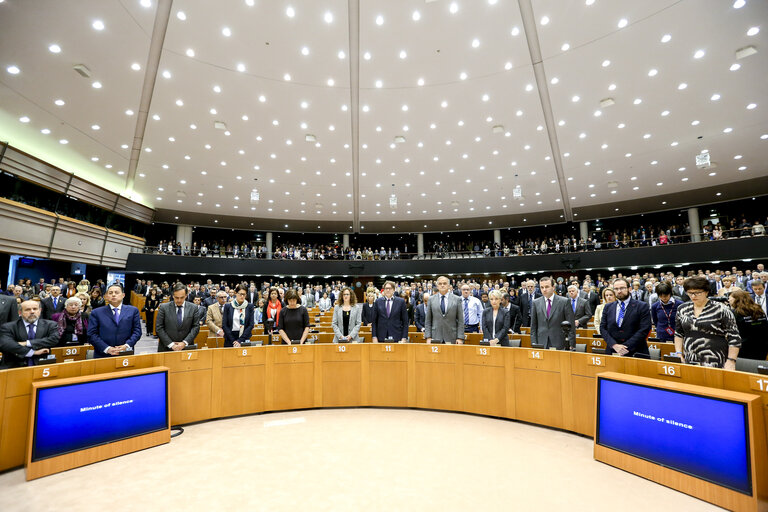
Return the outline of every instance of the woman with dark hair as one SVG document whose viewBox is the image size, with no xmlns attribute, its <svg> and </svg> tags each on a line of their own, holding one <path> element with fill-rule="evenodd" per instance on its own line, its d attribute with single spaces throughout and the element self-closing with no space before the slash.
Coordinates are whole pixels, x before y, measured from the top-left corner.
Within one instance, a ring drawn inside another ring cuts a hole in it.
<svg viewBox="0 0 768 512">
<path fill-rule="evenodd" d="M 692 301 L 678 306 L 675 322 L 675 334 L 674 341 L 676 350 L 686 363 L 734 370 L 741 343 L 741 339 L 733 313 L 725 304 L 709 300 L 710 284 L 705 276 L 695 276 L 685 279 L 683 288 Z"/>
<path fill-rule="evenodd" d="M 93 286 L 90 296 L 90 305 L 92 310 L 105 305 L 105 301 L 102 295 L 101 288 L 98 286 Z"/>
<path fill-rule="evenodd" d="M 664 280 L 656 286 L 656 293 L 659 300 L 655 302 L 651 305 L 651 316 L 652 322 L 655 327 L 656 335 L 657 339 L 666 342 L 670 342 L 674 340 L 675 324 L 675 320 L 677 312 L 677 308 L 682 305 L 682 301 L 672 296 L 672 286 Z"/>
<path fill-rule="evenodd" d="M 298 296 L 294 289 L 289 289 L 285 294 L 287 304 L 280 312 L 278 316 L 278 330 L 283 343 L 289 345 L 293 343 L 303 344 L 308 336 L 309 330 L 309 315 L 307 309 L 298 303 Z"/>
<path fill-rule="evenodd" d="M 335 305 L 333 313 L 332 327 L 334 332 L 334 343 L 343 342 L 361 342 L 358 335 L 361 324 L 361 309 L 357 306 L 355 293 L 351 288 L 345 287 L 340 293 Z"/>
<path fill-rule="evenodd" d="M 275 287 L 271 287 L 268 292 L 268 297 L 263 307 L 262 316 L 262 323 L 264 324 L 266 333 L 267 323 L 268 320 L 273 320 L 273 331 L 277 326 L 277 319 L 281 310 L 284 306 L 284 304 L 280 299 L 278 289 Z"/>
<path fill-rule="evenodd" d="M 240 347 L 241 343 L 250 341 L 254 325 L 254 305 L 247 301 L 248 288 L 242 284 L 238 284 L 235 289 L 235 296 L 233 300 L 224 305 L 222 316 L 222 329 L 224 333 L 224 347 Z"/>
<path fill-rule="evenodd" d="M 756 304 L 748 292 L 738 289 L 729 294 L 728 300 L 735 317 L 737 326 L 742 342 L 738 355 L 742 358 L 761 360 L 765 360 L 768 355 L 768 319 L 760 306 Z"/>
<path fill-rule="evenodd" d="M 151 288 L 142 311 L 145 312 L 146 318 L 146 331 L 148 336 L 158 337 L 154 333 L 155 312 L 159 308 L 160 300 L 157 295 L 157 288 Z"/>
<path fill-rule="evenodd" d="M 65 292 L 63 292 L 66 298 L 70 298 L 75 296 L 77 293 L 76 283 L 74 281 L 70 281 L 67 283 L 67 287 Z"/>
</svg>

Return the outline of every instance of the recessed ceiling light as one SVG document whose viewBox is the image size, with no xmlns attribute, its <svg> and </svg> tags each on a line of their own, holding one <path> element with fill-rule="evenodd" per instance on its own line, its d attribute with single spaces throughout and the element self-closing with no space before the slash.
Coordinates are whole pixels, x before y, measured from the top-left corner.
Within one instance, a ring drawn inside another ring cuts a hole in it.
<svg viewBox="0 0 768 512">
<path fill-rule="evenodd" d="M 419 11 L 418 10 L 414 10 L 416 11 L 413 11 L 412 16 L 413 21 L 418 21 L 421 19 L 421 15 Z"/>
<path fill-rule="evenodd" d="M 172 75 L 169 70 L 165 70 L 162 72 L 162 76 L 166 79 L 170 79 L 172 76 Z"/>
<path fill-rule="evenodd" d="M 236 67 L 237 71 L 240 72 L 244 72 L 246 71 L 246 67 L 245 64 L 241 63 L 238 63 Z"/>
<path fill-rule="evenodd" d="M 602 67 L 608 67 L 611 63 L 611 61 L 607 59 L 601 63 Z"/>
<path fill-rule="evenodd" d="M 181 107 L 182 105 L 183 107 L 184 103 L 182 99 L 177 99 L 175 103 L 176 103 L 176 105 Z"/>
<path fill-rule="evenodd" d="M 563 43 L 560 50 L 564 52 L 569 50 L 570 48 L 570 44 L 568 43 Z"/>
<path fill-rule="evenodd" d="M 617 24 L 618 28 L 623 28 L 627 26 L 628 24 L 628 20 L 625 18 L 621 18 Z"/>
<path fill-rule="evenodd" d="M 623 129 L 626 125 L 624 123 L 620 123 L 616 126 L 620 129 Z"/>
<path fill-rule="evenodd" d="M 6 68 L 7 72 L 14 75 L 20 73 L 20 69 L 16 66 L 15 65 L 11 65 Z"/>
<path fill-rule="evenodd" d="M 178 11 L 176 15 L 179 20 L 184 21 L 187 19 L 187 18 L 186 14 L 182 11 Z"/>
<path fill-rule="evenodd" d="M 48 48 L 51 53 L 53 53 L 57 54 L 61 52 L 61 47 L 57 44 L 51 44 Z"/>
<path fill-rule="evenodd" d="M 665 110 L 661 112 L 661 116 L 664 117 L 668 116 L 670 112 L 671 111 Z"/>
<path fill-rule="evenodd" d="M 755 26 L 748 29 L 747 34 L 747 36 L 753 36 L 759 33 L 759 27 L 757 27 Z"/>
<path fill-rule="evenodd" d="M 345 52 L 340 50 L 337 55 L 339 59 L 344 59 L 346 57 Z"/>
<path fill-rule="evenodd" d="M 733 8 L 738 9 L 742 8 L 745 5 L 746 1 L 744 0 L 735 0 L 733 4 Z"/>
<path fill-rule="evenodd" d="M 480 43 L 479 39 L 475 38 L 474 38 L 471 43 L 472 48 L 478 48 L 480 45 Z"/>
<path fill-rule="evenodd" d="M 680 83 L 678 86 L 678 90 L 683 90 L 687 88 L 687 84 L 685 83 Z"/>
<path fill-rule="evenodd" d="M 266 97 L 264 95 L 260 95 L 258 99 L 259 99 L 259 101 L 263 103 L 266 102 Z"/>
<path fill-rule="evenodd" d="M 64 145 L 68 144 L 68 140 L 64 139 L 60 139 L 59 142 L 60 144 Z"/>
<path fill-rule="evenodd" d="M 137 71 L 141 70 L 141 65 L 138 63 L 132 63 L 131 65 L 131 69 L 135 71 Z"/>
<path fill-rule="evenodd" d="M 666 43 L 670 41 L 671 40 L 671 36 L 670 34 L 666 34 L 662 36 L 661 41 L 662 43 Z"/>
<path fill-rule="evenodd" d="M 95 131 L 96 131 L 100 130 L 100 126 L 97 124 L 95 124 L 91 126 L 91 129 Z"/>
<path fill-rule="evenodd" d="M 649 77 L 653 77 L 657 75 L 658 74 L 658 70 L 654 68 L 648 71 L 648 75 Z"/>
<path fill-rule="evenodd" d="M 19 121 L 23 123 L 28 123 L 30 122 L 30 118 L 26 116 L 23 116 L 19 118 Z"/>
<path fill-rule="evenodd" d="M 703 50 L 697 50 L 694 54 L 694 56 L 692 56 L 696 59 L 699 59 L 705 56 L 706 52 Z"/>
<path fill-rule="evenodd" d="M 727 128 L 723 129 L 723 133 L 730 133 L 734 130 L 730 127 L 725 127 Z"/>
<path fill-rule="evenodd" d="M 301 50 L 300 49 L 302 55 L 307 56 L 308 56 L 310 52 L 308 47 L 304 46 L 306 47 L 302 47 Z"/>
<path fill-rule="evenodd" d="M 540 21 L 541 25 L 545 26 L 546 25 L 550 22 L 550 18 L 547 16 L 543 16 Z"/>
<path fill-rule="evenodd" d="M 51 133 L 50 129 L 44 128 L 45 129 L 41 129 L 41 133 L 46 135 Z"/>
<path fill-rule="evenodd" d="M 293 7 L 292 6 L 288 6 L 286 9 L 286 14 L 289 18 L 293 18 L 295 15 L 295 11 Z"/>
<path fill-rule="evenodd" d="M 559 78 L 555 77 L 553 77 L 550 81 L 551 84 L 554 85 L 558 84 L 559 82 Z"/>
<path fill-rule="evenodd" d="M 449 7 L 449 12 L 453 14 L 457 13 L 459 8 L 457 3 L 456 2 L 452 2 Z"/>
<path fill-rule="evenodd" d="M 376 80 L 374 85 L 375 85 L 376 88 L 380 88 L 384 85 L 383 84 L 382 80 Z"/>
<path fill-rule="evenodd" d="M 651 134 L 649 133 L 647 133 L 643 135 L 644 140 L 645 139 L 649 139 L 651 136 Z"/>
<path fill-rule="evenodd" d="M 99 31 L 104 30 L 105 26 L 103 22 L 100 20 L 96 20 L 92 22 L 92 26 L 95 30 Z"/>
<path fill-rule="evenodd" d="M 126 110 L 125 113 L 126 115 L 130 116 L 134 115 L 134 111 L 130 109 Z"/>
<path fill-rule="evenodd" d="M 460 80 L 465 80 L 467 77 L 468 76 L 466 72 L 461 72 L 459 76 Z"/>
<path fill-rule="evenodd" d="M 580 99 L 581 98 L 577 95 L 575 95 L 571 98 L 572 102 L 578 102 Z"/>
<path fill-rule="evenodd" d="M 375 21 L 376 25 L 381 26 L 384 24 L 384 19 L 382 15 L 378 15 L 375 19 Z"/>
<path fill-rule="evenodd" d="M 329 12 L 331 11 L 326 11 L 324 14 L 324 21 L 328 24 L 332 23 L 334 18 L 333 13 Z"/>
<path fill-rule="evenodd" d="M 425 83 L 424 79 L 423 78 L 419 78 L 417 81 L 417 85 L 419 86 L 423 86 Z"/>
<path fill-rule="evenodd" d="M 756 108 L 757 104 L 753 103 L 751 103 L 746 106 L 747 109 L 751 110 L 755 108 Z"/>
<path fill-rule="evenodd" d="M 188 48 L 185 53 L 186 53 L 187 56 L 191 58 L 195 56 L 195 52 L 192 48 Z"/>
<path fill-rule="evenodd" d="M 731 71 L 735 71 L 740 69 L 741 65 L 737 63 L 735 63 L 731 65 L 729 69 Z"/>
<path fill-rule="evenodd" d="M 371 58 L 371 53 L 369 52 L 365 52 L 363 55 L 364 59 L 366 60 L 370 60 Z"/>
<path fill-rule="evenodd" d="M 633 102 L 634 105 L 638 105 L 642 103 L 642 99 L 640 98 L 636 98 Z"/>
<path fill-rule="evenodd" d="M 609 91 L 614 91 L 616 89 L 616 85 L 614 84 L 610 84 L 608 88 Z"/>
<path fill-rule="evenodd" d="M 232 34 L 231 29 L 228 27 L 223 27 L 222 30 L 222 35 L 226 37 L 230 37 Z"/>
<path fill-rule="evenodd" d="M 512 36 L 516 36 L 519 35 L 520 30 L 519 29 L 517 26 L 514 26 L 511 30 L 511 32 L 510 32 Z"/>
<path fill-rule="evenodd" d="M 700 124 L 700 121 L 696 120 L 692 121 L 691 124 L 692 126 L 696 126 Z"/>
<path fill-rule="evenodd" d="M 59 106 L 63 106 L 65 105 L 65 101 L 61 99 L 57 99 L 54 101 L 55 105 Z"/>
<path fill-rule="evenodd" d="M 399 58 L 402 59 L 406 59 L 407 57 L 407 52 L 405 50 L 401 50 L 399 53 Z"/>
<path fill-rule="evenodd" d="M 710 99 L 713 101 L 717 101 L 721 98 L 720 94 L 716 93 L 712 95 Z"/>
</svg>

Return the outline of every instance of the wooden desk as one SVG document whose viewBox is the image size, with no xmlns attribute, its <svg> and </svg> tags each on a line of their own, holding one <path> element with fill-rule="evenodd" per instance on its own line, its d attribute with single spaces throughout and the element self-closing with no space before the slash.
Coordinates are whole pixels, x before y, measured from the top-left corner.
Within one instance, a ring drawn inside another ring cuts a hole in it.
<svg viewBox="0 0 768 512">
<path fill-rule="evenodd" d="M 596 374 L 608 371 L 758 394 L 762 400 L 762 411 L 768 421 L 768 380 L 761 375 L 622 357 L 524 348 L 489 347 L 470 345 L 428 345 L 424 343 L 332 344 L 319 343 L 311 345 L 269 345 L 258 347 L 206 349 L 98 359 L 0 371 L 0 471 L 23 465 L 32 382 L 166 365 L 170 370 L 171 420 L 174 425 L 266 411 L 343 406 L 405 407 L 468 412 L 519 420 L 593 436 Z M 768 494 L 768 480 L 764 479 L 754 485 L 762 494 Z M 664 366 L 674 366 L 674 375 L 664 372 Z M 768 459 L 768 454 L 760 452 L 761 463 Z M 523 341 L 530 336 L 514 335 Z"/>
</svg>

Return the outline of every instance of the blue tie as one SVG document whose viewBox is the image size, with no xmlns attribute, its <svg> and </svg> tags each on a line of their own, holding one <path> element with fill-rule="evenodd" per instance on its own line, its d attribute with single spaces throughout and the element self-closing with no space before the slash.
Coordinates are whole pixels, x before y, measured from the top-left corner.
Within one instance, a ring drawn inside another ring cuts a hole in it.
<svg viewBox="0 0 768 512">
<path fill-rule="evenodd" d="M 576 299 L 572 299 L 572 307 L 575 314 L 576 311 Z"/>
<path fill-rule="evenodd" d="M 180 328 L 182 324 L 182 306 L 177 306 L 177 326 Z"/>
<path fill-rule="evenodd" d="M 54 311 L 57 307 L 57 304 L 58 300 L 55 296 L 53 299 L 53 303 Z"/>
<path fill-rule="evenodd" d="M 119 308 L 114 308 L 113 310 L 114 316 L 114 320 L 116 324 L 119 324 L 120 317 L 120 313 Z"/>
<path fill-rule="evenodd" d="M 28 340 L 34 340 L 35 338 L 36 333 L 34 324 L 29 324 L 28 327 Z M 27 357 L 27 365 L 32 367 L 35 363 L 33 357 L 29 357 L 28 359 Z"/>
<path fill-rule="evenodd" d="M 444 315 L 446 311 L 445 304 L 445 295 L 441 295 L 441 306 L 440 304 L 441 313 Z"/>
<path fill-rule="evenodd" d="M 468 302 L 468 298 L 464 298 L 464 321 L 465 325 L 469 325 L 469 317 Z"/>
<path fill-rule="evenodd" d="M 617 320 L 617 324 L 620 328 L 621 327 L 625 313 L 625 310 L 626 306 L 624 301 L 623 300 L 620 304 L 620 310 L 619 315 Z"/>
</svg>

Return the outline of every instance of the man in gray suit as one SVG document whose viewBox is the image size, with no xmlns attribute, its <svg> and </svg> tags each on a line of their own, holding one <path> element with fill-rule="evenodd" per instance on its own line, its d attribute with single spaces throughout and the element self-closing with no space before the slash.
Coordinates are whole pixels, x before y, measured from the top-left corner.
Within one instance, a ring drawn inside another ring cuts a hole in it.
<svg viewBox="0 0 768 512">
<path fill-rule="evenodd" d="M 452 343 L 463 344 L 464 338 L 464 316 L 460 298 L 451 292 L 448 277 L 442 276 L 437 279 L 438 294 L 431 295 L 426 312 L 424 336 L 427 343 L 432 343 L 433 339 L 437 343 Z"/>
<path fill-rule="evenodd" d="M 307 287 L 304 292 L 303 298 L 304 296 L 306 299 L 306 308 L 309 309 L 313 308 L 315 305 L 315 296 L 312 290 L 308 287 Z"/>
<path fill-rule="evenodd" d="M 592 315 L 591 309 L 587 299 L 581 296 L 578 286 L 575 284 L 571 284 L 568 288 L 568 298 L 570 306 L 574 313 L 575 323 L 575 328 L 586 328 L 589 320 Z"/>
<path fill-rule="evenodd" d="M 568 321 L 571 325 L 568 342 L 568 347 L 575 348 L 575 323 L 574 312 L 570 305 L 569 299 L 554 294 L 554 285 L 552 277 L 545 277 L 540 280 L 540 287 L 542 296 L 534 300 L 533 307 L 531 311 L 531 345 L 539 345 L 547 349 L 551 347 L 561 349 L 567 345 L 560 326 L 563 321 Z"/>
<path fill-rule="evenodd" d="M 200 318 L 199 307 L 187 301 L 187 290 L 185 285 L 177 282 L 172 289 L 173 301 L 161 305 L 158 309 L 156 324 L 156 332 L 159 338 L 158 347 L 158 352 L 183 350 L 188 345 L 194 344 L 194 340 L 200 329 Z"/>
</svg>

